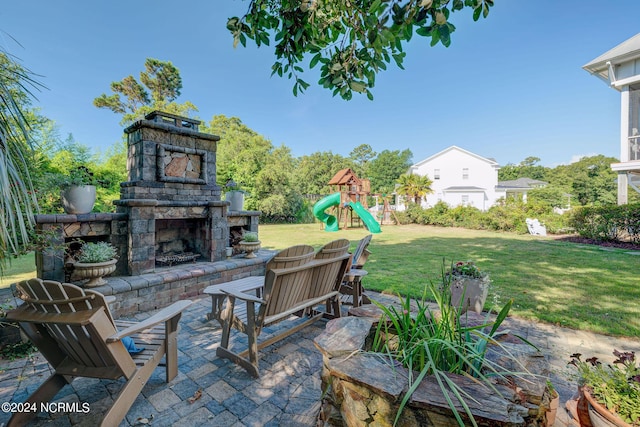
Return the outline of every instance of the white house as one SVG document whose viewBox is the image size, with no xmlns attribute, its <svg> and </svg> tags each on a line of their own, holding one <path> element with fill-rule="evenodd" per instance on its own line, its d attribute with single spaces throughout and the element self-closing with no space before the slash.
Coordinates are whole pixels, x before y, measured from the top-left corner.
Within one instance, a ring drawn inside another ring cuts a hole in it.
<svg viewBox="0 0 640 427">
<path fill-rule="evenodd" d="M 628 200 L 628 186 L 640 193 L 640 34 L 637 34 L 583 66 L 585 70 L 607 82 L 612 88 L 617 90 L 621 93 L 620 162 L 611 164 L 612 169 L 618 173 L 618 204 L 626 204 Z"/>
<path fill-rule="evenodd" d="M 422 202 L 422 206 L 426 208 L 431 207 L 441 200 L 453 207 L 461 205 L 472 206 L 484 211 L 489 209 L 497 200 L 511 196 L 521 197 L 526 201 L 527 190 L 546 186 L 546 182 L 523 178 L 517 180 L 498 182 L 498 175 L 499 165 L 494 159 L 486 158 L 456 146 L 452 146 L 415 164 L 409 168 L 408 173 L 423 176 L 428 176 L 433 182 L 431 186 L 433 192 L 425 197 Z M 400 205 L 397 209 L 401 210 L 405 207 Z"/>
<path fill-rule="evenodd" d="M 451 206 L 466 205 L 472 206 L 485 211 L 494 204 L 498 197 L 496 190 L 498 182 L 498 176 L 499 164 L 494 160 L 483 157 L 456 146 L 452 146 L 411 166 L 408 172 L 422 176 L 427 176 L 434 182 L 431 186 L 433 193 L 429 194 L 423 201 L 423 207 L 430 207 L 442 200 Z"/>
</svg>

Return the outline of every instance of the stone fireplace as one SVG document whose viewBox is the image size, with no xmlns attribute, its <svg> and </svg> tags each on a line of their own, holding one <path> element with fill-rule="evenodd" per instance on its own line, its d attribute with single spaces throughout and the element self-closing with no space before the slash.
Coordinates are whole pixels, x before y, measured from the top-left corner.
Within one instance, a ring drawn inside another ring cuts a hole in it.
<svg viewBox="0 0 640 427">
<path fill-rule="evenodd" d="M 121 184 L 121 199 L 116 201 L 117 212 L 127 215 L 129 222 L 127 237 L 127 269 L 129 274 L 138 275 L 154 271 L 157 262 L 168 257 L 188 254 L 198 259 L 211 262 L 223 259 L 229 236 L 227 221 L 227 203 L 221 201 L 220 188 L 216 184 L 216 146 L 219 136 L 199 132 L 199 121 L 156 111 L 125 129 L 128 140 L 128 181 Z"/>
<path fill-rule="evenodd" d="M 105 241 L 117 246 L 119 257 L 115 273 L 105 278 L 108 284 L 93 289 L 116 298 L 111 310 L 118 316 L 163 307 L 174 301 L 199 294 L 207 286 L 252 275 L 264 275 L 264 265 L 272 252 L 262 250 L 257 259 L 247 259 L 240 255 L 227 259 L 225 248 L 231 245 L 230 230 L 258 231 L 259 211 L 229 211 L 229 203 L 221 200 L 221 189 L 216 183 L 216 148 L 220 137 L 199 131 L 200 121 L 156 111 L 125 129 L 128 143 L 127 181 L 121 184 L 120 199 L 115 201 L 116 213 L 36 215 L 37 228 L 53 243 L 51 248 L 36 252 L 36 265 L 39 278 L 63 282 L 72 280 L 73 263 L 63 246 L 75 250 L 81 245 L 77 241 Z"/>
</svg>

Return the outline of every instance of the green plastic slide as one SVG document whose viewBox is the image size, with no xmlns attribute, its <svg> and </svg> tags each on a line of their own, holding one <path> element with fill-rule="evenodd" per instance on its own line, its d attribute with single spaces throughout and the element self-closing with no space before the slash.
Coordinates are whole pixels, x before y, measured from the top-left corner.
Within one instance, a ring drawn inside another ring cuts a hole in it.
<svg viewBox="0 0 640 427">
<path fill-rule="evenodd" d="M 340 193 L 336 192 L 325 197 L 320 200 L 314 205 L 313 209 L 313 213 L 315 217 L 325 224 L 325 231 L 336 232 L 334 231 L 339 231 L 339 227 L 337 218 L 333 215 L 325 214 L 325 210 L 333 206 L 339 205 L 340 201 Z"/>
<path fill-rule="evenodd" d="M 325 210 L 340 204 L 340 193 L 336 192 L 323 198 L 316 203 L 313 208 L 313 215 L 325 224 L 325 231 L 335 232 L 340 230 L 338 220 L 334 215 L 327 214 Z M 380 233 L 381 229 L 380 226 L 373 216 L 358 202 L 350 202 L 349 205 L 362 220 L 367 229 L 372 233 Z"/>
<path fill-rule="evenodd" d="M 362 220 L 367 229 L 372 233 L 380 233 L 381 231 L 380 225 L 370 213 L 370 212 L 363 207 L 360 202 L 350 202 L 349 204 L 350 206 Z"/>
</svg>

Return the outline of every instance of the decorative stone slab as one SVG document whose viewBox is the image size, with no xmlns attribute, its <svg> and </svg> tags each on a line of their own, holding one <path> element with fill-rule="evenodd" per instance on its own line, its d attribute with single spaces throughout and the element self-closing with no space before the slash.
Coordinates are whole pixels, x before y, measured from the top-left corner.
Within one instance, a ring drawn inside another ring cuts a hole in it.
<svg viewBox="0 0 640 427">
<path fill-rule="evenodd" d="M 459 375 L 447 374 L 448 379 L 464 390 L 464 392 L 473 398 L 463 397 L 478 425 L 505 426 L 525 425 L 524 417 L 528 416 L 528 409 L 509 400 L 514 398 L 513 393 L 510 389 L 503 387 L 499 388 L 504 397 L 502 397 L 488 387 Z M 442 419 L 450 420 L 453 416 L 445 397 L 435 377 L 427 375 L 422 381 L 410 399 L 410 405 L 427 411 L 422 413 L 431 419 L 432 425 L 442 425 Z M 464 409 L 450 390 L 448 394 L 454 405 L 463 418 L 468 420 L 464 413 Z"/>
<path fill-rule="evenodd" d="M 379 354 L 369 353 L 363 352 L 350 357 L 336 358 L 330 360 L 328 366 L 332 375 L 342 380 L 365 387 L 374 393 L 380 395 L 393 402 L 397 402 L 406 392 L 408 382 L 406 369 L 400 366 L 393 366 L 392 362 Z"/>
<path fill-rule="evenodd" d="M 529 372 L 536 375 L 526 375 L 526 378 L 512 377 L 514 383 L 520 390 L 521 396 L 529 402 L 538 405 L 542 404 L 542 399 L 546 386 L 546 380 L 550 374 L 549 362 L 545 356 L 541 353 L 533 350 L 533 348 L 525 344 L 517 344 L 509 342 L 502 342 L 498 345 L 489 346 L 486 356 L 487 361 L 493 362 L 502 367 L 502 369 L 513 372 Z"/>
<path fill-rule="evenodd" d="M 358 307 L 353 307 L 349 309 L 348 314 L 351 316 L 361 317 L 366 317 L 373 318 L 377 320 L 383 315 L 383 311 L 379 307 L 374 304 L 365 304 Z"/>
<path fill-rule="evenodd" d="M 314 339 L 314 343 L 325 357 L 331 358 L 350 354 L 362 348 L 373 324 L 373 320 L 369 318 L 349 317 L 341 317 L 329 321 L 326 326 L 325 331 Z"/>
</svg>

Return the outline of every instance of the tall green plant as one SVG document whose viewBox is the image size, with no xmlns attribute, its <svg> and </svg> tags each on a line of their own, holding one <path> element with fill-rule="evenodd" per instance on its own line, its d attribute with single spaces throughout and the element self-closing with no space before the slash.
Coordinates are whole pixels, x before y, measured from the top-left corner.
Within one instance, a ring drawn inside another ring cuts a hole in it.
<svg viewBox="0 0 640 427">
<path fill-rule="evenodd" d="M 29 241 L 28 236 L 33 227 L 33 216 L 38 207 L 29 175 L 27 159 L 32 143 L 28 121 L 23 111 L 28 106 L 32 95 L 29 90 L 41 86 L 34 80 L 32 73 L 21 65 L 0 46 L 0 276 L 4 271 L 8 257 L 27 250 Z"/>
<path fill-rule="evenodd" d="M 488 314 L 483 324 L 475 326 L 467 326 L 465 321 L 461 317 L 461 307 L 451 306 L 451 276 L 446 274 L 443 262 L 442 283 L 437 285 L 431 282 L 425 286 L 422 299 L 416 302 L 417 308 L 412 310 L 410 297 L 402 300 L 399 308 L 392 306 L 387 307 L 373 301 L 383 311 L 383 317 L 377 327 L 372 349 L 385 354 L 398 361 L 409 370 L 409 389 L 401 402 L 395 423 L 399 421 L 401 413 L 411 396 L 425 376 L 430 375 L 434 376 L 447 402 L 460 426 L 465 426 L 462 419 L 449 392 L 462 407 L 474 426 L 476 422 L 467 403 L 467 399 L 473 399 L 448 377 L 447 373 L 459 374 L 473 377 L 499 395 L 501 395 L 491 379 L 509 376 L 531 375 L 497 339 L 505 333 L 498 330 L 510 311 L 512 301 L 508 302 L 500 311 L 495 320 L 491 321 Z M 493 344 L 522 367 L 522 372 L 508 372 L 502 367 L 486 358 L 488 344 Z M 426 301 L 428 292 L 432 295 L 439 310 L 432 311 Z M 524 343 L 534 346 L 523 338 L 519 337 Z"/>
</svg>

